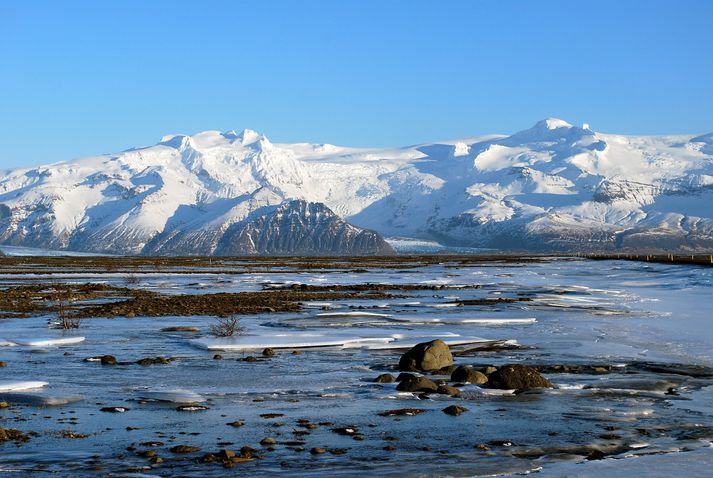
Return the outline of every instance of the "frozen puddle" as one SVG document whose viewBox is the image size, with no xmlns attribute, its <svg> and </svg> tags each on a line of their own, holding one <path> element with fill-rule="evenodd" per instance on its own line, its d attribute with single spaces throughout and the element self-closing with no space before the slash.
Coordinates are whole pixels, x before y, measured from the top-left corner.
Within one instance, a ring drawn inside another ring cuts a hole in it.
<svg viewBox="0 0 713 478">
<path fill-rule="evenodd" d="M 51 347 L 77 344 L 85 341 L 85 337 L 66 337 L 64 338 L 27 338 L 15 339 L 10 342 L 4 342 L 11 344 L 32 347 Z M 1 345 L 4 341 L 0 341 Z"/>
<path fill-rule="evenodd" d="M 48 385 L 48 382 L 38 381 L 2 381 L 0 384 L 0 392 L 14 392 L 40 389 Z"/>
<path fill-rule="evenodd" d="M 356 338 L 353 336 L 329 336 L 322 334 L 294 333 L 296 334 L 275 334 L 267 336 L 246 336 L 226 338 L 202 338 L 189 341 L 193 345 L 206 350 L 213 350 L 243 352 L 262 350 L 266 348 L 283 349 L 316 348 L 338 347 L 349 348 L 360 347 L 376 343 L 387 343 L 395 339 L 391 337 Z"/>
<path fill-rule="evenodd" d="M 320 313 L 316 314 L 316 317 L 324 319 L 329 318 L 342 318 L 359 317 L 382 318 L 390 318 L 393 316 L 390 314 L 376 313 L 371 312 L 359 311 L 352 311 L 346 312 L 330 312 Z"/>
<path fill-rule="evenodd" d="M 143 391 L 136 394 L 143 399 L 164 402 L 188 404 L 205 402 L 206 400 L 203 396 L 195 392 L 189 390 L 176 389 L 172 390 L 155 390 Z"/>
<path fill-rule="evenodd" d="M 371 350 L 382 350 L 406 348 L 414 346 L 418 343 L 436 339 L 442 340 L 449 345 L 454 346 L 474 344 L 505 343 L 517 343 L 513 341 L 492 340 L 471 336 L 462 336 L 458 334 L 448 333 L 423 335 L 417 334 L 388 333 L 378 336 L 365 337 L 352 334 L 334 335 L 327 333 L 274 333 L 266 332 L 265 335 L 242 336 L 226 338 L 217 338 L 207 337 L 188 341 L 193 345 L 201 349 L 210 350 L 242 352 L 258 351 L 266 348 L 281 349 L 338 348 L 350 349 L 357 348 L 363 348 Z"/>
<path fill-rule="evenodd" d="M 500 319 L 488 318 L 472 318 L 450 317 L 395 317 L 394 320 L 414 324 L 460 324 L 490 326 L 523 325 L 536 324 L 537 318 L 504 318 Z"/>
</svg>

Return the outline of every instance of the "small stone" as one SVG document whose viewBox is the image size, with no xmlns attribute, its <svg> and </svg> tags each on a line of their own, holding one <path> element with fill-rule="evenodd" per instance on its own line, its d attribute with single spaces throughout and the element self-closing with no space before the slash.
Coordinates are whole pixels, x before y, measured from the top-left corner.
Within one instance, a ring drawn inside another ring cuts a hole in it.
<svg viewBox="0 0 713 478">
<path fill-rule="evenodd" d="M 182 454 L 193 453 L 201 451 L 201 448 L 196 446 L 184 445 L 178 445 L 173 447 L 169 450 L 173 453 L 178 454 Z"/>
<path fill-rule="evenodd" d="M 452 405 L 443 409 L 442 411 L 448 415 L 457 416 L 461 415 L 463 413 L 468 411 L 468 409 L 466 408 L 454 405 Z"/>
<path fill-rule="evenodd" d="M 436 391 L 437 394 L 452 396 L 456 397 L 460 395 L 460 390 L 454 387 L 447 385 L 439 385 Z"/>
<path fill-rule="evenodd" d="M 403 378 L 396 388 L 397 391 L 415 392 L 430 391 L 436 391 L 438 387 L 435 382 L 427 378 L 413 375 L 408 376 Z"/>
<path fill-rule="evenodd" d="M 260 443 L 261 445 L 266 446 L 273 445 L 277 444 L 277 442 L 274 438 L 268 437 L 267 437 L 260 441 Z"/>
<path fill-rule="evenodd" d="M 379 383 L 394 383 L 397 379 L 392 375 L 388 373 L 387 373 L 377 376 L 374 380 L 374 382 Z"/>
<path fill-rule="evenodd" d="M 101 412 L 114 413 L 124 413 L 130 410 L 130 409 L 126 407 L 122 407 L 118 406 L 119 407 L 104 407 L 100 409 Z"/>
<path fill-rule="evenodd" d="M 488 376 L 481 372 L 476 370 L 469 366 L 460 366 L 455 369 L 451 375 L 451 382 L 478 384 L 479 385 L 488 382 Z"/>
<path fill-rule="evenodd" d="M 234 427 L 240 427 L 244 426 L 245 423 L 243 421 L 235 420 L 237 421 L 230 422 L 226 424 L 226 425 Z"/>
<path fill-rule="evenodd" d="M 115 357 L 111 355 L 105 355 L 100 357 L 100 363 L 103 365 L 116 365 L 117 361 Z"/>
<path fill-rule="evenodd" d="M 316 455 L 323 454 L 327 452 L 327 449 L 319 447 L 315 447 L 311 449 L 310 448 L 310 453 L 314 455 Z"/>
</svg>

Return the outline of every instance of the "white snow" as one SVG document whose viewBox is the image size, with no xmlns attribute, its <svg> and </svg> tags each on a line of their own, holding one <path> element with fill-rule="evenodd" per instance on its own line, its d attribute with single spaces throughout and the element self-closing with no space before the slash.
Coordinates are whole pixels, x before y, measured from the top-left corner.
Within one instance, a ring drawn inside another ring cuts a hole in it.
<svg viewBox="0 0 713 478">
<path fill-rule="evenodd" d="M 38 381 L 2 381 L 0 384 L 0 392 L 14 392 L 32 390 L 39 389 L 44 387 L 48 385 L 48 382 Z"/>
<path fill-rule="evenodd" d="M 77 344 L 84 341 L 86 337 L 65 337 L 61 338 L 23 338 L 13 339 L 12 342 L 18 345 L 33 347 L 51 347 Z"/>
<path fill-rule="evenodd" d="M 178 403 L 201 403 L 207 400 L 201 395 L 193 391 L 181 389 L 173 389 L 171 390 L 155 390 L 141 391 L 136 394 L 141 398 L 144 399 L 167 402 Z"/>
<path fill-rule="evenodd" d="M 275 144 L 259 133 L 251 130 L 165 136 L 157 145 L 106 155 L 11 171 L 0 179 L 0 241 L 56 249 L 68 248 L 119 253 L 137 253 L 160 232 L 168 239 L 184 232 L 210 254 L 227 228 L 250 217 L 257 211 L 293 198 L 322 203 L 357 226 L 438 249 L 438 244 L 428 242 L 437 233 L 441 241 L 467 242 L 477 247 L 489 247 L 488 236 L 494 230 L 478 226 L 506 227 L 510 224 L 525 224 L 531 241 L 539 234 L 562 234 L 570 230 L 623 231 L 638 227 L 706 237 L 713 236 L 713 211 L 705 207 L 713 179 L 713 135 L 644 137 L 607 134 L 573 126 L 561 119 L 549 118 L 510 136 L 492 135 L 387 149 L 357 149 L 325 144 Z"/>
</svg>

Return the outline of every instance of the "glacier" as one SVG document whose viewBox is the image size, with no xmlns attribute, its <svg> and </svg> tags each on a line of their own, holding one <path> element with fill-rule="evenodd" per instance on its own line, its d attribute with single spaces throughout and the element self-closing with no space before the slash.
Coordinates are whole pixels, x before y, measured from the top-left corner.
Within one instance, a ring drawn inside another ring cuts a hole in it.
<svg viewBox="0 0 713 478">
<path fill-rule="evenodd" d="M 251 130 L 164 136 L 156 145 L 42 166 L 4 171 L 0 183 L 0 245 L 117 254 L 193 255 L 393 253 L 385 238 L 398 237 L 453 246 L 516 251 L 624 251 L 628 250 L 707 251 L 713 250 L 713 135 L 631 136 L 601 133 L 551 117 L 512 135 L 490 135 L 392 148 L 354 148 L 312 143 L 278 144 Z"/>
</svg>

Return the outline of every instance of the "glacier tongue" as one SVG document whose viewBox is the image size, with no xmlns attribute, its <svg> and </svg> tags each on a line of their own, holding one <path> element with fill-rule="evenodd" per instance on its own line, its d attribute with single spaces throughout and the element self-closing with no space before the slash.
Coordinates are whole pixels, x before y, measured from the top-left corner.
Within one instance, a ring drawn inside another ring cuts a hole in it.
<svg viewBox="0 0 713 478">
<path fill-rule="evenodd" d="M 550 117 L 525 130 L 508 136 L 494 135 L 389 149 L 357 149 L 324 144 L 277 144 L 253 130 L 169 135 L 153 146 L 33 168 L 10 171 L 0 181 L 0 244 L 54 249 L 131 254 L 275 254 L 384 253 L 392 251 L 381 235 L 436 241 L 456 246 L 527 250 L 601 250 L 630 249 L 713 250 L 713 213 L 708 206 L 713 198 L 713 135 L 642 137 L 600 133 Z"/>
</svg>

